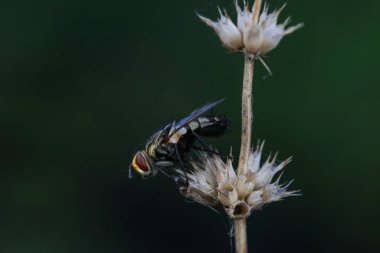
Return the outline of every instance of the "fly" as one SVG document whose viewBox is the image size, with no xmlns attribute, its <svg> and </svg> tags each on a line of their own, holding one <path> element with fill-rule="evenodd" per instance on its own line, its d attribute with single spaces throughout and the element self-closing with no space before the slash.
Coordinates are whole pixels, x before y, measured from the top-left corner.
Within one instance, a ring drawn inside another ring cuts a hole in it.
<svg viewBox="0 0 380 253">
<path fill-rule="evenodd" d="M 136 153 L 132 161 L 131 167 L 144 178 L 148 178 L 153 176 L 160 172 L 169 176 L 178 168 L 184 172 L 186 171 L 184 163 L 184 154 L 189 152 L 193 149 L 208 149 L 202 137 L 217 137 L 221 136 L 225 133 L 228 126 L 228 121 L 227 117 L 218 117 L 214 115 L 206 116 L 202 116 L 207 112 L 224 100 L 220 100 L 206 104 L 202 107 L 195 110 L 188 116 L 177 122 L 172 122 L 152 135 L 146 143 L 144 148 Z M 201 147 L 197 146 L 199 143 Z"/>
</svg>

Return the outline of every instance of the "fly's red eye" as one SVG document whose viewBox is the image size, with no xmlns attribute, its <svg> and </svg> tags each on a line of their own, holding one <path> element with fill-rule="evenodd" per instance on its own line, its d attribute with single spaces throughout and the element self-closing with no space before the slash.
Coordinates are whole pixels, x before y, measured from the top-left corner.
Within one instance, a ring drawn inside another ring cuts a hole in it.
<svg viewBox="0 0 380 253">
<path fill-rule="evenodd" d="M 141 153 L 142 152 L 138 152 L 136 155 L 135 159 L 136 163 L 136 164 L 139 168 L 141 170 L 145 172 L 149 172 L 149 168 L 145 158 Z"/>
</svg>

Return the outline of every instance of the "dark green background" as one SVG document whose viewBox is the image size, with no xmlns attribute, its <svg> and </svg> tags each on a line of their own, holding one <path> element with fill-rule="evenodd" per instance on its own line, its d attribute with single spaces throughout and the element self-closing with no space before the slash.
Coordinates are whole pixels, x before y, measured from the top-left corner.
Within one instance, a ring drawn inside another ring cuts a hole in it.
<svg viewBox="0 0 380 253">
<path fill-rule="evenodd" d="M 235 157 L 239 147 L 240 125 L 240 102 L 243 61 L 242 55 L 226 53 L 214 33 L 196 18 L 194 11 L 213 18 L 217 17 L 216 5 L 225 6 L 233 16 L 233 7 L 230 0 L 144 1 L 109 0 L 105 1 L 71 0 L 17 1 L 0 2 L 0 141 L 2 149 L 0 159 L 0 253 L 89 252 L 230 252 L 227 231 L 218 215 L 199 205 L 185 203 L 172 182 L 161 176 L 149 181 L 129 180 L 127 170 L 132 155 L 152 132 L 170 121 L 185 116 L 195 108 L 215 99 L 227 98 L 219 110 L 230 114 L 233 120 L 232 132 L 224 138 L 213 143 L 226 152 L 233 145 Z M 281 160 L 293 155 L 295 159 L 285 170 L 285 180 L 296 179 L 291 189 L 302 189 L 303 196 L 273 204 L 252 215 L 249 221 L 249 252 L 379 252 L 379 130 L 380 126 L 379 109 L 379 58 L 380 54 L 379 1 L 315 1 L 291 0 L 281 18 L 292 15 L 294 24 L 304 21 L 305 27 L 285 39 L 266 59 L 275 76 L 266 78 L 266 72 L 260 64 L 256 65 L 254 88 L 254 141 L 260 138 L 267 141 L 265 152 L 279 150 Z M 280 6 L 285 1 L 270 1 L 272 6 Z"/>
</svg>

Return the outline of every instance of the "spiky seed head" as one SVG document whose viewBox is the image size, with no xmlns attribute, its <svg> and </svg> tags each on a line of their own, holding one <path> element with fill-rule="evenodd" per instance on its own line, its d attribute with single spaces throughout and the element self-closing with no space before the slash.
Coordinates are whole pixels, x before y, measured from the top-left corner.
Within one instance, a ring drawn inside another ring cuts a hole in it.
<svg viewBox="0 0 380 253">
<path fill-rule="evenodd" d="M 275 175 L 289 163 L 291 159 L 288 159 L 278 164 L 276 162 L 276 156 L 270 157 L 263 163 L 261 163 L 262 153 L 264 143 L 258 143 L 255 150 L 250 152 L 249 160 L 248 164 L 249 168 L 246 172 L 236 173 L 232 164 L 232 159 L 228 158 L 225 163 L 219 155 L 214 155 L 210 156 L 206 153 L 200 152 L 198 159 L 192 161 L 193 171 L 187 174 L 189 181 L 189 187 L 181 187 L 181 191 L 184 196 L 206 206 L 213 208 L 219 205 L 223 206 L 228 215 L 232 218 L 243 218 L 248 216 L 252 211 L 261 209 L 263 206 L 272 202 L 281 200 L 286 197 L 297 195 L 298 191 L 287 191 L 290 183 L 286 185 L 280 184 L 280 177 L 274 182 L 272 182 Z M 185 180 L 185 175 L 181 174 L 182 180 Z"/>
<path fill-rule="evenodd" d="M 262 12 L 260 14 L 261 0 L 256 0 L 251 11 L 248 5 L 245 1 L 244 8 L 240 7 L 237 0 L 235 3 L 237 14 L 237 26 L 233 23 L 226 12 L 222 13 L 219 8 L 220 17 L 217 21 L 213 21 L 198 14 L 199 18 L 216 32 L 224 46 L 233 51 L 239 51 L 243 50 L 247 53 L 257 56 L 261 56 L 266 54 L 278 46 L 283 37 L 302 27 L 304 24 L 299 24 L 290 27 L 286 27 L 289 22 L 289 18 L 283 23 L 278 24 L 278 18 L 285 5 L 281 8 L 270 13 L 267 11 L 269 10 L 268 5 L 265 5 Z"/>
</svg>

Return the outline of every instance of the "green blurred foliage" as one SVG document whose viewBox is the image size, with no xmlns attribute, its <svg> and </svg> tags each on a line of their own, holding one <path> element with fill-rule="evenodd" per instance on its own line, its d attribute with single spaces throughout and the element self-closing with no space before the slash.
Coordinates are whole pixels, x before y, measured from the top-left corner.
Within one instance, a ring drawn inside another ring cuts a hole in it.
<svg viewBox="0 0 380 253">
<path fill-rule="evenodd" d="M 161 176 L 149 181 L 129 180 L 127 171 L 132 155 L 152 132 L 170 121 L 186 116 L 192 109 L 219 98 L 228 98 L 218 110 L 231 114 L 233 125 L 230 135 L 213 143 L 226 152 L 232 145 L 237 156 L 240 134 L 240 96 L 243 66 L 242 55 L 227 53 L 211 30 L 196 18 L 194 11 L 213 18 L 217 17 L 216 5 L 225 6 L 232 15 L 234 8 L 230 0 L 188 1 L 90 1 L 84 0 L 26 1 L 17 0 L 0 2 L 0 142 L 3 150 L 0 159 L 0 253 L 66 252 L 229 252 L 228 232 L 218 214 L 198 205 L 185 203 L 172 182 Z M 273 204 L 254 214 L 250 220 L 249 243 L 253 252 L 379 252 L 378 227 L 379 166 L 378 147 L 380 122 L 379 113 L 378 59 L 380 54 L 380 31 L 377 27 L 379 1 L 317 1 L 290 0 L 282 16 L 293 15 L 293 23 L 304 22 L 305 27 L 285 39 L 266 59 L 275 75 L 269 78 L 261 64 L 256 64 L 254 90 L 254 140 L 266 139 L 266 153 L 279 150 L 280 159 L 293 155 L 295 159 L 286 169 L 285 176 L 287 180 L 294 178 L 293 188 L 302 190 L 303 196 Z M 271 6 L 281 6 L 284 1 L 270 1 Z"/>
</svg>

